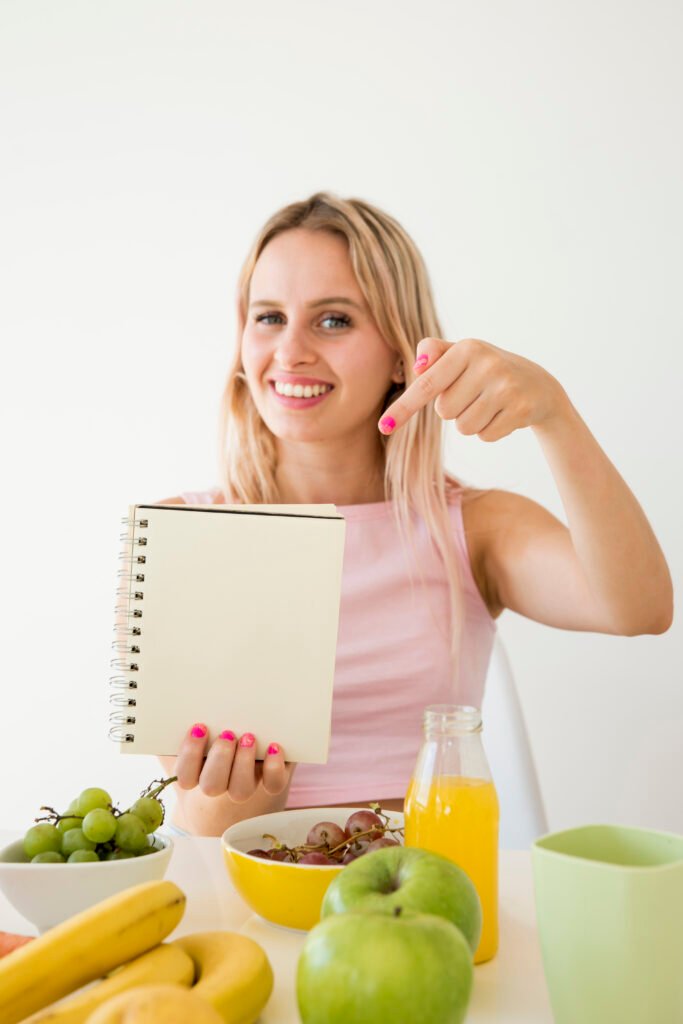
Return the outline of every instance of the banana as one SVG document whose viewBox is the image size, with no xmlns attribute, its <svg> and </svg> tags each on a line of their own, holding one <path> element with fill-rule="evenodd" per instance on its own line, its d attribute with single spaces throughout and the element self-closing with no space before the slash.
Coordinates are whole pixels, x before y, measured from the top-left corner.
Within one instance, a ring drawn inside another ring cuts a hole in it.
<svg viewBox="0 0 683 1024">
<path fill-rule="evenodd" d="M 0 961 L 0 1019 L 3 1024 L 15 1024 L 31 1014 L 159 944 L 178 924 L 184 912 L 186 899 L 181 889 L 170 881 L 163 880 L 144 883 L 124 890 L 64 921 Z"/>
<path fill-rule="evenodd" d="M 161 984 L 157 985 L 145 985 L 120 994 L 100 1006 L 87 1020 L 87 1024 L 163 1024 L 223 1024 L 220 1014 L 213 1007 L 190 990 L 173 985 Z"/>
<path fill-rule="evenodd" d="M 246 936 L 228 931 L 215 931 L 187 935 L 176 939 L 173 944 L 178 946 L 192 958 L 195 964 L 196 981 L 190 992 L 202 997 L 218 1011 L 225 1024 L 253 1024 L 270 997 L 273 986 L 273 973 L 269 960 L 260 945 Z"/>
<path fill-rule="evenodd" d="M 120 967 L 98 983 L 68 999 L 30 1016 L 21 1024 L 83 1024 L 97 1008 L 115 995 L 139 986 L 153 984 L 170 984 L 191 986 L 195 977 L 195 967 L 191 957 L 173 944 L 161 944 Z"/>
</svg>

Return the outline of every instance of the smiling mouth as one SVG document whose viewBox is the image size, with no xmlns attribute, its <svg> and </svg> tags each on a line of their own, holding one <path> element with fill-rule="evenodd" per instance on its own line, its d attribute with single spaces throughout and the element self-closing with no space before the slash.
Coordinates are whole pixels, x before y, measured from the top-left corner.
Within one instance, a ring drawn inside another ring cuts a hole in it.
<svg viewBox="0 0 683 1024">
<path fill-rule="evenodd" d="M 276 393 L 281 396 L 303 399 L 308 399 L 326 394 L 333 390 L 333 386 L 328 384 L 312 385 L 306 385 L 285 383 L 280 381 L 271 381 L 270 383 Z"/>
<path fill-rule="evenodd" d="M 274 399 L 280 406 L 295 411 L 304 411 L 325 401 L 329 395 L 334 389 L 334 385 L 324 384 L 294 384 L 270 380 L 269 385 Z"/>
</svg>

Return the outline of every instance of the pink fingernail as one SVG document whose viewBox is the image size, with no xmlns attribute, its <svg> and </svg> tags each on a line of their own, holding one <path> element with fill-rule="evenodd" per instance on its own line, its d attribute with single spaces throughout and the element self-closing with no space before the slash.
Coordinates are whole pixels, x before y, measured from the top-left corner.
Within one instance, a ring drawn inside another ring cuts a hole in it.
<svg viewBox="0 0 683 1024">
<path fill-rule="evenodd" d="M 249 733 L 244 733 L 241 737 L 239 742 L 241 747 L 249 747 L 253 746 L 255 742 L 255 738 L 253 734 Z"/>
<path fill-rule="evenodd" d="M 278 745 L 274 743 L 272 743 L 268 748 L 267 753 L 273 755 L 279 753 L 280 749 Z"/>
<path fill-rule="evenodd" d="M 380 420 L 379 424 L 380 430 L 383 434 L 389 434 L 393 431 L 396 426 L 396 422 L 394 418 L 390 416 L 385 416 Z"/>
<path fill-rule="evenodd" d="M 219 734 L 219 738 L 230 741 L 234 741 L 235 735 L 231 730 L 225 730 Z"/>
<path fill-rule="evenodd" d="M 196 738 L 202 738 L 206 735 L 207 731 L 207 727 L 202 724 L 197 724 L 193 726 L 191 731 L 191 735 Z"/>
<path fill-rule="evenodd" d="M 422 368 L 429 360 L 429 356 L 425 354 L 421 354 L 417 359 L 413 367 L 413 370 L 416 371 Z"/>
</svg>

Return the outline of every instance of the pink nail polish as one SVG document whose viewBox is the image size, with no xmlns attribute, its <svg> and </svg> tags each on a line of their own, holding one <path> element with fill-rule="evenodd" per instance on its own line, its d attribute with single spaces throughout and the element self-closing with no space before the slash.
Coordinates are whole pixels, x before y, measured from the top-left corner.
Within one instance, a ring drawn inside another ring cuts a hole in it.
<svg viewBox="0 0 683 1024">
<path fill-rule="evenodd" d="M 279 753 L 280 749 L 278 745 L 273 743 L 268 747 L 267 752 L 268 754 L 273 755 Z"/>
<path fill-rule="evenodd" d="M 396 426 L 396 422 L 394 418 L 390 416 L 384 416 L 380 421 L 379 425 L 380 429 L 383 434 L 389 434 L 393 431 Z"/>
<path fill-rule="evenodd" d="M 230 730 L 225 730 L 219 734 L 219 738 L 229 741 L 235 741 L 235 734 Z"/>
<path fill-rule="evenodd" d="M 255 742 L 255 738 L 253 734 L 249 733 L 244 733 L 241 737 L 239 742 L 241 747 L 252 747 Z"/>
<path fill-rule="evenodd" d="M 207 733 L 207 727 L 202 724 L 196 724 L 191 731 L 191 735 L 196 738 L 203 738 Z"/>
<path fill-rule="evenodd" d="M 425 366 L 429 359 L 428 354 L 421 354 L 417 359 L 413 367 L 413 371 L 417 371 Z"/>
</svg>

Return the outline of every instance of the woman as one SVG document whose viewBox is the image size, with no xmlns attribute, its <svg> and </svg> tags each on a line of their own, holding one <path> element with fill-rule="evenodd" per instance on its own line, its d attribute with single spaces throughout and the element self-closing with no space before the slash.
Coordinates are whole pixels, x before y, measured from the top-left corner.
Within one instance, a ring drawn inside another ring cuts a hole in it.
<svg viewBox="0 0 683 1024">
<path fill-rule="evenodd" d="M 386 808 L 400 807 L 421 739 L 421 710 L 427 703 L 481 703 L 496 619 L 505 608 L 558 628 L 628 635 L 665 632 L 672 620 L 672 584 L 664 556 L 638 502 L 591 434 L 558 381 L 539 365 L 480 339 L 445 340 L 436 315 L 426 270 L 414 244 L 394 218 L 363 201 L 321 193 L 276 212 L 262 229 L 243 267 L 238 288 L 238 344 L 223 398 L 221 488 L 166 499 L 165 503 L 335 503 L 347 521 L 330 758 L 326 766 L 288 764 L 275 736 L 262 763 L 255 760 L 252 734 L 209 736 L 202 722 L 190 727 L 177 758 L 162 758 L 165 770 L 179 776 L 175 825 L 198 834 L 219 835 L 233 821 L 285 807 L 380 800 Z M 442 421 L 452 421 L 460 432 L 491 443 L 522 427 L 533 430 L 555 480 L 567 516 L 568 528 L 537 503 L 511 492 L 467 488 L 443 470 L 441 451 Z"/>
</svg>

